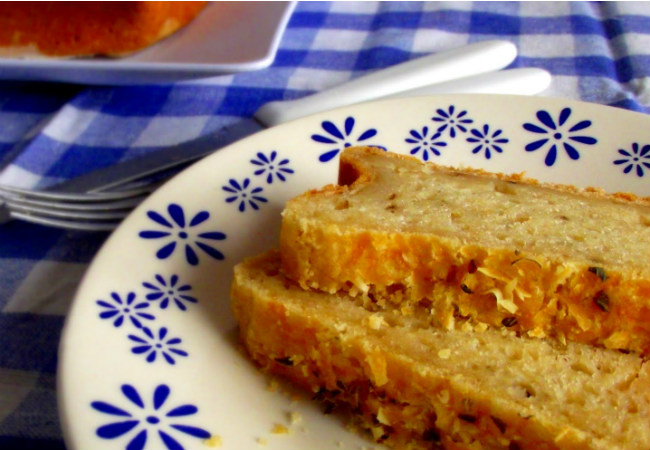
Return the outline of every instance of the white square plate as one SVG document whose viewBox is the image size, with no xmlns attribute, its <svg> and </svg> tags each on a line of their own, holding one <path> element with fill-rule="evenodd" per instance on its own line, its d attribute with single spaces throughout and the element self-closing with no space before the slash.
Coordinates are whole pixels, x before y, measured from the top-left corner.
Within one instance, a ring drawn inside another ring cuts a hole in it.
<svg viewBox="0 0 650 450">
<path fill-rule="evenodd" d="M 57 81 L 90 84 L 134 84 L 171 82 L 261 69 L 269 66 L 273 61 L 283 32 L 295 6 L 295 2 L 212 2 L 189 25 L 151 47 L 127 57 L 116 59 L 97 58 L 79 59 L 22 59 L 0 58 L 0 80 Z"/>
</svg>

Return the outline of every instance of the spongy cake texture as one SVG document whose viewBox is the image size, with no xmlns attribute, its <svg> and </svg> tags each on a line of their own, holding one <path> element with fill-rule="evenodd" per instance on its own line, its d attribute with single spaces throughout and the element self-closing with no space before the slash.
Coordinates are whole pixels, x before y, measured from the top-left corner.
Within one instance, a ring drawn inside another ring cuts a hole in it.
<svg viewBox="0 0 650 450">
<path fill-rule="evenodd" d="M 433 325 L 451 329 L 488 326 L 500 328 L 505 326 L 529 337 L 552 337 L 561 342 L 572 341 L 646 354 L 650 351 L 650 212 L 648 200 L 622 194 L 609 195 L 595 189 L 578 190 L 569 186 L 546 185 L 518 176 L 507 176 L 472 170 L 451 169 L 371 148 L 351 148 L 342 153 L 339 185 L 312 190 L 288 202 L 283 215 L 280 244 L 283 273 L 303 287 L 334 293 L 343 290 L 354 296 L 363 296 L 380 307 L 400 308 L 404 314 L 415 308 L 428 307 Z"/>
<path fill-rule="evenodd" d="M 316 396 L 329 402 L 349 404 L 362 426 L 370 431 L 375 439 L 397 448 L 494 449 L 558 449 L 647 450 L 650 446 L 650 398 L 648 365 L 640 356 L 578 343 L 559 344 L 556 340 L 520 337 L 507 328 L 465 332 L 430 327 L 429 322 L 418 314 L 404 315 L 395 310 L 370 311 L 363 307 L 361 298 L 306 290 L 281 275 L 278 253 L 271 252 L 248 260 L 236 267 L 232 288 L 232 308 L 239 324 L 242 341 L 253 359 L 267 371 L 281 375 L 313 391 Z"/>
<path fill-rule="evenodd" d="M 109 56 L 121 56 L 144 48 L 168 36 L 190 22 L 204 7 L 206 2 L 194 2 L 134 1 L 132 2 L 0 2 L 0 54 L 7 56 L 22 57 L 46 56 L 51 57 L 72 57 L 102 55 Z"/>
</svg>

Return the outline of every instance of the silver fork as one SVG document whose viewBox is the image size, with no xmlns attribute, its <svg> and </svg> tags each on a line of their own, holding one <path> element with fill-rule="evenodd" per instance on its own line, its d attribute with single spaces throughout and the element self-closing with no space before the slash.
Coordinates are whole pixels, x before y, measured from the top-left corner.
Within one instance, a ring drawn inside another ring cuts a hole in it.
<svg viewBox="0 0 650 450">
<path fill-rule="evenodd" d="M 0 224 L 15 219 L 64 229 L 88 231 L 109 231 L 115 228 L 131 210 L 147 197 L 158 185 L 150 184 L 137 189 L 109 192 L 68 193 L 64 192 L 32 190 L 5 186 L 0 186 Z"/>
<path fill-rule="evenodd" d="M 451 93 L 490 93 L 532 95 L 544 90 L 550 82 L 550 74 L 540 69 L 498 70 L 514 60 L 517 51 L 512 44 L 501 41 L 489 41 L 420 58 L 370 74 L 326 91 L 293 101 L 273 102 L 265 105 L 255 113 L 255 119 L 264 126 L 275 125 L 295 118 L 346 104 L 358 103 L 376 98 Z M 0 223 L 16 219 L 64 229 L 91 231 L 109 231 L 115 228 L 127 214 L 161 184 L 161 178 L 142 178 L 190 164 L 217 149 L 195 146 L 179 145 L 178 148 L 171 148 L 116 165 L 62 184 L 58 191 L 37 191 L 0 185 Z M 116 181 L 114 173 L 121 174 Z"/>
</svg>

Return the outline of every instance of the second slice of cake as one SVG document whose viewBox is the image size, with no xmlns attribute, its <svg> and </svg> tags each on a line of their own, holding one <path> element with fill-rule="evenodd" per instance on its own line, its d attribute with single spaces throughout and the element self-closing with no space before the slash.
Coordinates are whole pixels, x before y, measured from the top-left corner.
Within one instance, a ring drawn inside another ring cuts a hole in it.
<svg viewBox="0 0 650 450">
<path fill-rule="evenodd" d="M 430 327 L 420 315 L 406 316 L 396 311 L 368 311 L 358 298 L 303 289 L 280 274 L 278 252 L 270 252 L 246 260 L 235 267 L 231 295 L 233 312 L 238 322 L 241 339 L 252 359 L 267 372 L 281 376 L 311 391 L 315 397 L 331 405 L 347 405 L 361 427 L 370 431 L 374 439 L 399 449 L 494 450 L 646 450 L 650 445 L 650 405 L 648 364 L 639 356 L 577 343 L 560 344 L 552 340 L 519 337 L 507 330 L 488 329 L 483 332 L 467 332 Z"/>
<path fill-rule="evenodd" d="M 445 168 L 372 148 L 351 148 L 342 153 L 338 185 L 310 191 L 288 202 L 283 213 L 280 246 L 283 272 L 302 286 L 332 293 L 343 290 L 354 296 L 362 296 L 370 309 L 393 308 L 406 315 L 424 307 L 434 326 L 450 329 L 507 328 L 532 337 L 552 336 L 561 342 L 574 341 L 610 348 L 649 354 L 650 343 L 650 202 L 624 194 L 609 195 L 594 189 L 579 190 L 570 186 L 546 185 L 517 176 L 506 176 L 478 171 Z"/>
</svg>

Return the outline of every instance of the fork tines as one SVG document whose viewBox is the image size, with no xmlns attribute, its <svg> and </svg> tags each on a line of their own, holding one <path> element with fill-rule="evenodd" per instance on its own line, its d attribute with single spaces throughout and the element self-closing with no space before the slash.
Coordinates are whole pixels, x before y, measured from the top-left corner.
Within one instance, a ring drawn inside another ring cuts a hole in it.
<svg viewBox="0 0 650 450">
<path fill-rule="evenodd" d="M 153 190 L 151 186 L 139 189 L 124 191 L 77 193 L 31 190 L 4 186 L 0 186 L 0 206 L 8 211 L 10 218 L 19 219 L 35 223 L 62 228 L 77 230 L 95 231 L 112 230 Z"/>
</svg>

